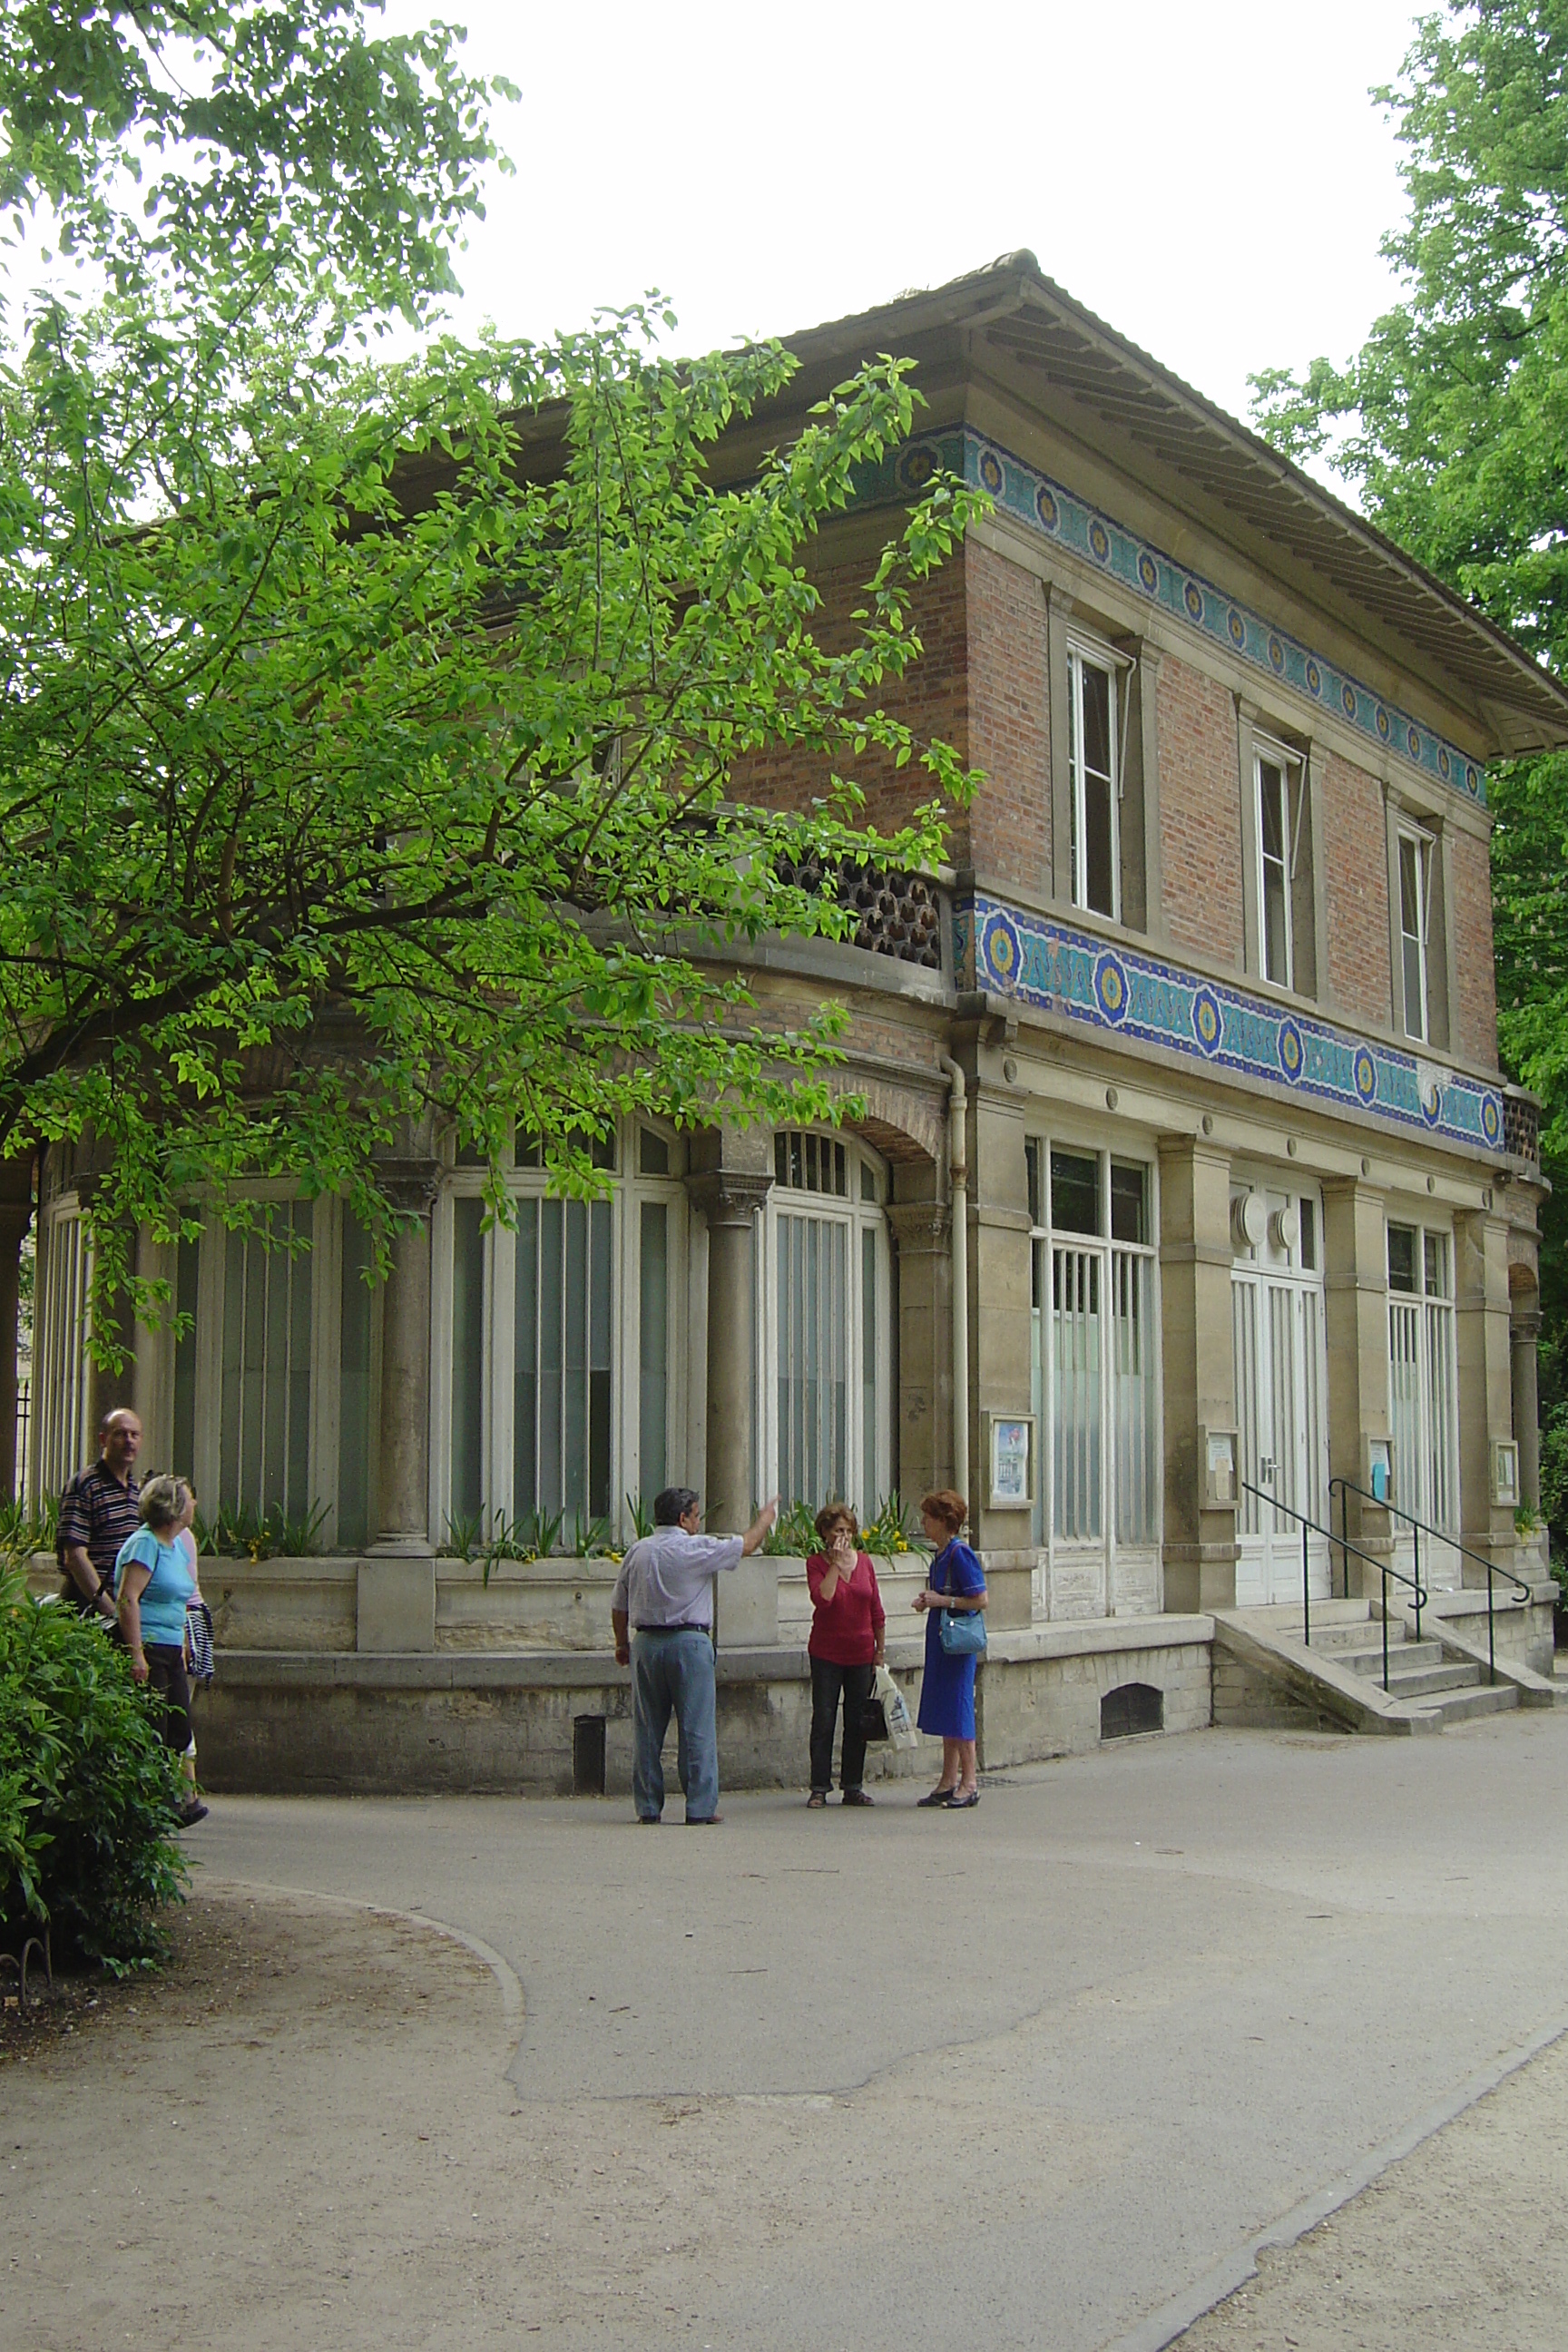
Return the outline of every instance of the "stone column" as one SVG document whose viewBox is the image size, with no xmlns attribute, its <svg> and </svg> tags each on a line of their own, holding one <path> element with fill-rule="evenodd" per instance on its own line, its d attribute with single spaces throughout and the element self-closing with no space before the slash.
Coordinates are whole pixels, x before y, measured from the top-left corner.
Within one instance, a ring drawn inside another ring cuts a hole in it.
<svg viewBox="0 0 1568 2352">
<path fill-rule="evenodd" d="M 1382 1192 L 1352 1178 L 1323 1181 L 1325 1308 L 1331 1477 L 1343 1476 L 1360 1485 L 1367 1484 L 1366 1438 L 1390 1439 L 1389 1356 L 1384 1202 Z M 1346 1497 L 1345 1526 L 1349 1539 L 1377 1559 L 1392 1553 L 1391 1514 L 1352 1493 Z M 1333 1564 L 1334 1588 L 1352 1597 L 1381 1593 L 1381 1581 L 1368 1562 L 1348 1558 Z M 1331 1504 L 1331 1525 L 1339 1529 L 1340 1509 Z"/>
<path fill-rule="evenodd" d="M 1209 1507 L 1205 1501 L 1205 1465 L 1200 1458 L 1200 1429 L 1236 1427 L 1228 1154 L 1200 1139 L 1176 1138 L 1161 1142 L 1161 1245 L 1164 1441 L 1164 1606 L 1167 1611 L 1194 1612 L 1235 1605 L 1237 1549 L 1235 1508 Z"/>
<path fill-rule="evenodd" d="M 905 1506 L 912 1510 L 923 1494 L 952 1482 L 952 1375 L 951 1338 L 952 1281 L 950 1210 L 935 1196 L 891 1202 L 886 1213 L 897 1255 L 898 1339 L 897 1365 L 898 1483 Z M 921 1170 L 921 1176 L 934 1187 L 935 1171 Z"/>
<path fill-rule="evenodd" d="M 1533 1510 L 1540 1511 L 1540 1443 L 1538 1386 L 1538 1341 L 1542 1320 L 1539 1308 L 1514 1308 L 1510 1321 L 1510 1375 L 1513 1433 L 1518 1447 L 1521 1501 Z"/>
<path fill-rule="evenodd" d="M 1461 1533 L 1466 1543 L 1508 1566 L 1517 1539 L 1511 1507 L 1492 1506 L 1490 1440 L 1513 1433 L 1506 1220 L 1479 1211 L 1455 1215 L 1456 1295 Z M 1465 1582 L 1485 1585 L 1485 1573 L 1475 1562 L 1464 1562 Z"/>
<path fill-rule="evenodd" d="M 391 1162 L 379 1172 L 392 1206 L 411 1220 L 395 1235 L 384 1296 L 379 1463 L 371 1556 L 361 1562 L 358 1582 L 358 1646 L 361 1651 L 427 1651 L 435 1648 L 436 1568 L 429 1527 L 429 1464 L 432 1206 L 444 1172 L 434 1160 Z"/>
<path fill-rule="evenodd" d="M 31 1197 L 0 1200 L 0 1495 L 11 1497 L 16 1490 L 17 1322 L 19 1254 L 32 1216 Z M 31 1400 L 36 1415 L 37 1397 Z"/>
<path fill-rule="evenodd" d="M 707 1356 L 707 1442 L 703 1504 L 705 1524 L 715 1532 L 742 1532 L 751 1522 L 756 1496 L 754 1221 L 773 1180 L 759 1146 L 772 1150 L 767 1135 L 716 1129 L 694 1139 L 693 1153 L 717 1164 L 696 1167 L 688 1180 L 689 1197 L 707 1221 L 709 1243 Z"/>
<path fill-rule="evenodd" d="M 973 1539 L 985 1557 L 991 1591 L 990 1622 L 994 1629 L 1029 1625 L 1033 1613 L 1033 1574 L 1036 1559 L 1031 1508 L 989 1508 L 988 1415 L 1027 1415 L 1031 1410 L 1031 1249 L 1023 1096 L 972 1080 L 968 1159 L 970 1217 L 969 1320 L 971 1428 L 969 1507 Z M 1043 1433 L 1037 1431 L 1037 1455 Z"/>
</svg>

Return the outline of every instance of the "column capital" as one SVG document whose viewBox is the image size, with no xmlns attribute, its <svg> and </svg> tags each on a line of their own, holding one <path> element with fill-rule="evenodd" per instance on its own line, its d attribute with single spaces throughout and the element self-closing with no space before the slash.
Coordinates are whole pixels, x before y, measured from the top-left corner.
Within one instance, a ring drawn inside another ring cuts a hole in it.
<svg viewBox="0 0 1568 2352">
<path fill-rule="evenodd" d="M 697 1171 L 685 1179 L 689 1196 L 693 1205 L 703 1213 L 710 1226 L 748 1227 L 756 1210 L 763 1205 L 774 1181 L 772 1174 L 725 1169 Z"/>
<path fill-rule="evenodd" d="M 888 1203 L 883 1213 L 901 1255 L 942 1255 L 948 1247 L 951 1224 L 951 1207 L 945 1202 L 930 1201 Z"/>
<path fill-rule="evenodd" d="M 432 1159 L 390 1159 L 374 1163 L 380 1186 L 391 1207 L 397 1213 L 427 1215 L 439 1192 L 447 1171 L 441 1161 Z"/>
</svg>

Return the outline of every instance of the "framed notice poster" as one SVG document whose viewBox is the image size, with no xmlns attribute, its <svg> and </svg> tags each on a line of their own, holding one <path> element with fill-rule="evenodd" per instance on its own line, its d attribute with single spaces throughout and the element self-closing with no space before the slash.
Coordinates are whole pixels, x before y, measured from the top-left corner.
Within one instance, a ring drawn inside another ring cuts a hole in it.
<svg viewBox="0 0 1568 2352">
<path fill-rule="evenodd" d="M 1016 1416 L 988 1415 L 988 1457 L 989 1477 L 988 1507 L 992 1509 L 1031 1508 L 1035 1498 L 1036 1417 L 1032 1414 Z"/>
</svg>

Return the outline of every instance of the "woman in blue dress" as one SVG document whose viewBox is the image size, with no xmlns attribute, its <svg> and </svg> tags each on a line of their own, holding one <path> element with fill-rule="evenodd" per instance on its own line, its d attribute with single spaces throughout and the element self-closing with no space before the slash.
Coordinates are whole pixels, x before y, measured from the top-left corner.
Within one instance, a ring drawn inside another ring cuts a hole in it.
<svg viewBox="0 0 1568 2352">
<path fill-rule="evenodd" d="M 943 1739 L 943 1762 L 938 1783 L 919 1804 L 950 1810 L 973 1808 L 978 1801 L 974 1691 L 976 1655 L 948 1654 L 940 1639 L 940 1612 L 984 1611 L 988 1599 L 983 1569 L 974 1552 L 958 1538 L 968 1511 L 965 1499 L 951 1488 L 928 1493 L 921 1506 L 922 1522 L 928 1540 L 937 1547 L 925 1588 L 915 1599 L 914 1608 L 927 1613 L 924 1667 L 918 1718 L 920 1730 Z"/>
</svg>

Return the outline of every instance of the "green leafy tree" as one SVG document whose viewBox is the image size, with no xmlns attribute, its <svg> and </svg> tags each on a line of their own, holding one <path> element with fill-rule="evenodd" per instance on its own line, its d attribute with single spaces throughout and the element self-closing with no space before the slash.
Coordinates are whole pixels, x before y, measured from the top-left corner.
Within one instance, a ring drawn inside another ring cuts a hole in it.
<svg viewBox="0 0 1568 2352">
<path fill-rule="evenodd" d="M 1568 6 L 1563 0 L 1465 0 L 1420 21 L 1399 82 L 1374 94 L 1397 122 L 1409 217 L 1383 247 L 1403 278 L 1403 296 L 1344 366 L 1320 357 L 1299 377 L 1277 369 L 1254 378 L 1261 429 L 1295 457 L 1331 461 L 1375 521 L 1561 675 L 1568 675 Z M 1489 776 L 1500 1044 L 1507 1066 L 1544 1098 L 1543 1165 L 1556 1190 L 1542 1216 L 1542 1499 L 1558 1530 L 1568 1533 L 1568 753 L 1502 762 Z"/>
<path fill-rule="evenodd" d="M 26 11 L 0 42 L 13 202 L 47 201 L 109 274 L 96 307 L 40 300 L 0 385 L 0 1151 L 91 1136 L 98 1350 L 116 1353 L 115 1299 L 153 1320 L 168 1303 L 132 1276 L 129 1235 L 187 1231 L 195 1186 L 222 1217 L 247 1222 L 258 1177 L 342 1192 L 382 1236 L 397 1213 L 380 1190 L 377 1153 L 432 1115 L 491 1159 L 493 1206 L 507 1213 L 498 1167 L 512 1130 L 541 1138 L 564 1186 L 592 1184 L 590 1139 L 621 1113 L 826 1115 L 837 1007 L 789 1030 L 755 1017 L 734 950 L 764 931 L 841 932 L 832 889 L 788 878 L 868 856 L 919 862 L 941 853 L 942 808 L 973 789 L 954 754 L 885 715 L 882 690 L 918 657 L 913 587 L 956 543 L 973 502 L 939 480 L 870 567 L 856 625 L 821 645 L 807 565 L 817 531 L 853 500 L 857 475 L 910 432 L 914 398 L 900 363 L 868 368 L 738 484 L 714 467 L 720 437 L 783 392 L 794 364 L 776 346 L 677 365 L 661 354 L 668 315 L 637 308 L 547 346 L 428 337 L 412 360 L 373 366 L 343 331 L 437 291 L 487 142 L 480 103 L 431 34 L 404 61 L 419 103 L 363 33 L 358 0 L 297 0 L 295 6 L 87 11 L 54 99 L 27 97 L 53 12 Z M 736 761 L 783 746 L 813 761 L 823 797 L 802 816 L 748 812 L 728 797 Z M 195 112 L 144 68 L 145 43 L 195 27 L 220 60 Z M 864 831 L 854 773 L 867 756 L 910 768 L 910 824 L 888 839 Z M 146 143 L 162 159 L 207 140 L 204 173 L 169 166 L 134 222 L 121 208 L 124 173 Z M 362 140 L 343 129 L 359 76 L 376 68 L 384 103 Z"/>
</svg>

